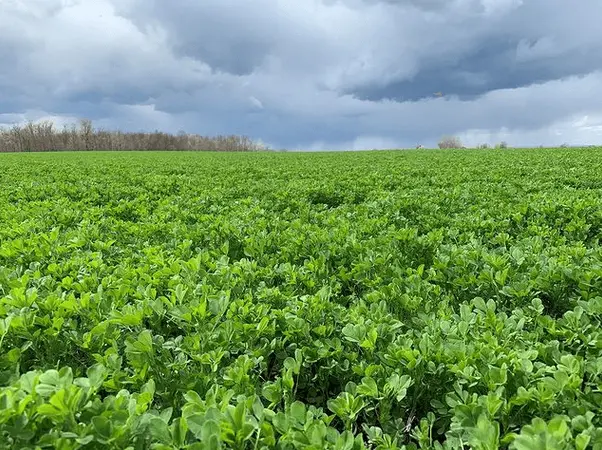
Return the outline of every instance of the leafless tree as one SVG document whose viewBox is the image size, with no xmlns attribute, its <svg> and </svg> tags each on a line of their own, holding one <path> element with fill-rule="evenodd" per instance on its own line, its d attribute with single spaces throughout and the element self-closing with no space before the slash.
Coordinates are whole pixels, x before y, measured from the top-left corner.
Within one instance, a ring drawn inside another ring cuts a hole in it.
<svg viewBox="0 0 602 450">
<path fill-rule="evenodd" d="M 62 130 L 57 130 L 52 122 L 46 121 L 36 123 L 30 122 L 24 125 L 15 125 L 9 128 L 0 128 L 0 152 L 27 152 L 95 150 L 157 150 L 222 151 L 255 151 L 268 150 L 267 146 L 246 136 L 239 136 L 235 135 L 210 137 L 180 132 L 176 135 L 158 131 L 149 133 L 143 132 L 132 132 L 110 131 L 94 128 L 91 120 L 81 119 L 78 125 L 64 126 Z"/>
<path fill-rule="evenodd" d="M 454 136 L 445 136 L 439 141 L 438 145 L 440 149 L 457 149 L 462 147 L 462 145 L 461 141 L 458 137 Z"/>
</svg>

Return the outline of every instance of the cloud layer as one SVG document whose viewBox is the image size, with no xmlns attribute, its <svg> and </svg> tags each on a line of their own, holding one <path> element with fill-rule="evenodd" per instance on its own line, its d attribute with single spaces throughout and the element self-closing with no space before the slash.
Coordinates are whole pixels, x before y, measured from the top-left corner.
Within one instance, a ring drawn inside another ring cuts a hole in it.
<svg viewBox="0 0 602 450">
<path fill-rule="evenodd" d="M 0 124 L 47 117 L 62 123 L 77 117 L 89 117 L 99 126 L 129 130 L 156 129 L 211 134 L 246 134 L 278 147 L 316 149 L 354 149 L 383 147 L 434 146 L 442 134 L 458 134 L 468 145 L 505 139 L 512 145 L 601 144 L 602 140 L 602 30 L 597 23 L 602 15 L 602 3 L 597 0 L 388 0 L 258 0 L 246 3 L 240 0 L 170 0 L 3 0 L 0 18 Z"/>
</svg>

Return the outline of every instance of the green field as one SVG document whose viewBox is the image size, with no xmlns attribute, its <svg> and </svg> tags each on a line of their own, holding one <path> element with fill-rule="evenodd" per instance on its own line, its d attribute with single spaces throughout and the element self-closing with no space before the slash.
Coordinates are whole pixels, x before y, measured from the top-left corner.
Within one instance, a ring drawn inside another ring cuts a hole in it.
<svg viewBox="0 0 602 450">
<path fill-rule="evenodd" d="M 340 450 L 422 448 L 453 449 L 602 449 L 602 148 L 567 149 L 359 152 L 355 153 L 69 153 L 0 155 L 0 449 L 336 449 Z"/>
</svg>

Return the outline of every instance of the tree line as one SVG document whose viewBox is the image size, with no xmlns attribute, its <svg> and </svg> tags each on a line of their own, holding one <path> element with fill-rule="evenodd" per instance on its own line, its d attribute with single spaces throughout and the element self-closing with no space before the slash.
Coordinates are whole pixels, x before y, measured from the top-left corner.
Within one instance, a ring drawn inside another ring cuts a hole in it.
<svg viewBox="0 0 602 450">
<path fill-rule="evenodd" d="M 111 131 L 94 128 L 91 120 L 82 119 L 79 123 L 59 128 L 51 121 L 30 122 L 23 125 L 14 125 L 10 127 L 0 128 L 0 152 L 37 152 L 60 151 L 93 151 L 97 150 L 120 151 L 128 150 L 133 151 L 186 151 L 234 151 L 243 152 L 267 150 L 265 145 L 246 136 L 231 135 L 210 137 L 181 132 L 177 134 L 172 134 L 158 131 L 150 132 L 133 132 Z"/>
<path fill-rule="evenodd" d="M 450 149 L 465 148 L 459 138 L 455 136 L 443 136 L 438 143 L 438 147 L 441 149 Z M 508 148 L 507 142 L 503 141 L 495 145 L 495 148 L 504 149 Z M 490 144 L 484 143 L 478 145 L 477 148 L 482 149 L 488 149 Z"/>
</svg>

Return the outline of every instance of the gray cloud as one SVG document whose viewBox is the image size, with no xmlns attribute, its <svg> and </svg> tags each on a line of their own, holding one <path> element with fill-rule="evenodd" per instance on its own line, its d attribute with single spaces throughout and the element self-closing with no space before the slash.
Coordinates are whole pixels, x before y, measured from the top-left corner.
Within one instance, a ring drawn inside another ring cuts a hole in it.
<svg viewBox="0 0 602 450">
<path fill-rule="evenodd" d="M 495 90 L 516 88 L 589 73 L 602 69 L 602 63 L 596 55 L 602 54 L 602 44 L 599 49 L 593 46 L 582 48 L 580 52 L 571 52 L 537 57 L 538 49 L 538 42 L 489 40 L 483 43 L 482 47 L 457 61 L 443 63 L 438 65 L 429 64 L 421 69 L 416 75 L 409 79 L 390 83 L 385 86 L 375 86 L 367 85 L 347 92 L 367 100 L 391 99 L 399 101 L 408 101 L 440 95 L 455 96 L 464 100 L 469 100 Z M 525 54 L 524 58 L 529 60 L 521 61 L 521 54 Z"/>
<path fill-rule="evenodd" d="M 147 23 L 154 23 L 167 31 L 173 51 L 178 55 L 202 60 L 215 69 L 238 75 L 249 74 L 262 64 L 263 60 L 271 51 L 275 44 L 274 38 L 269 31 L 274 19 L 270 15 L 263 14 L 261 8 L 252 7 L 240 8 L 240 2 L 228 0 L 201 2 L 178 1 L 178 8 L 169 2 L 150 0 L 137 6 L 135 11 L 129 15 L 134 22 Z M 249 14 L 244 14 L 246 9 Z"/>
<path fill-rule="evenodd" d="M 434 145 L 441 134 L 461 134 L 467 141 L 503 138 L 515 144 L 542 143 L 557 144 L 565 140 L 588 141 L 602 140 L 598 119 L 602 114 L 602 59 L 602 30 L 597 22 L 602 15 L 602 2 L 589 0 L 572 3 L 560 0 L 321 0 L 296 1 L 184 0 L 70 0 L 5 1 L 0 19 L 0 97 L 0 124 L 46 116 L 60 122 L 78 116 L 92 117 L 100 126 L 117 128 L 183 130 L 208 134 L 240 133 L 259 138 L 278 147 L 339 148 L 349 147 Z"/>
<path fill-rule="evenodd" d="M 414 75 L 379 86 L 369 83 L 346 91 L 363 99 L 374 100 L 386 98 L 401 101 L 430 97 L 435 93 L 467 99 L 472 99 L 493 90 L 515 88 L 577 75 L 587 74 L 602 68 L 602 31 L 595 18 L 602 13 L 602 4 L 588 1 L 570 6 L 567 2 L 534 0 L 527 2 L 509 2 L 481 2 L 481 7 L 470 10 L 456 22 L 445 24 L 439 32 L 432 30 L 451 43 L 452 50 L 447 58 L 431 58 L 429 54 L 437 44 L 435 39 L 431 48 L 425 46 L 418 69 Z M 490 14 L 497 9 L 491 5 L 497 5 L 499 15 Z M 464 39 L 467 32 L 471 40 Z"/>
</svg>

